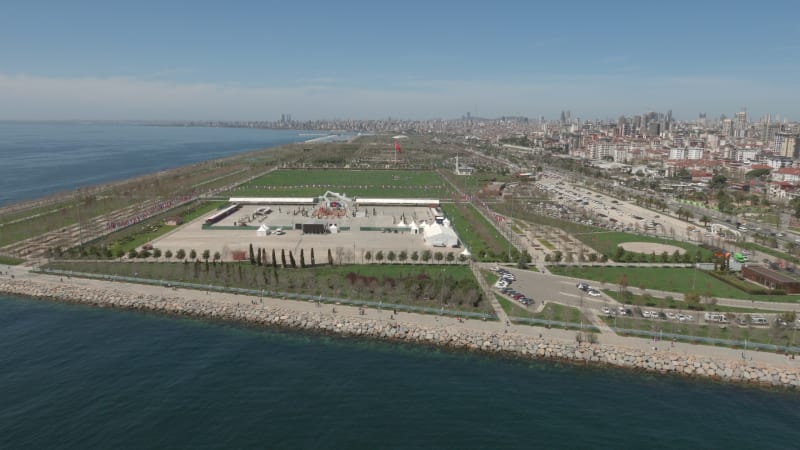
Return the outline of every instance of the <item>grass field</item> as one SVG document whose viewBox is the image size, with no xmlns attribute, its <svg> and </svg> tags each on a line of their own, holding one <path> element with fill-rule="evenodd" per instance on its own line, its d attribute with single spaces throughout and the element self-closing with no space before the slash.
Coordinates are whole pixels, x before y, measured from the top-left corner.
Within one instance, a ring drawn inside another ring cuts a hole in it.
<svg viewBox="0 0 800 450">
<path fill-rule="evenodd" d="M 4 256 L 0 255 L 0 264 L 7 265 L 16 265 L 20 264 L 25 261 L 24 260 L 17 258 L 6 256 Z"/>
<path fill-rule="evenodd" d="M 607 295 L 621 303 L 640 307 L 644 309 L 651 309 L 688 310 L 687 305 L 684 301 L 663 297 L 656 297 L 645 294 L 630 294 L 623 300 L 622 295 L 616 290 L 607 289 L 602 291 Z M 692 309 L 698 311 L 728 312 L 735 313 L 773 313 L 776 311 L 770 310 L 764 310 L 753 308 L 743 308 L 720 305 L 704 304 L 700 304 Z"/>
<path fill-rule="evenodd" d="M 555 303 L 547 303 L 541 312 L 536 313 L 513 301 L 500 294 L 495 293 L 496 298 L 507 315 L 513 320 L 514 317 L 565 322 L 569 322 L 579 324 L 583 318 L 583 324 L 591 324 L 591 321 L 585 316 L 582 317 L 578 308 L 563 305 Z"/>
<path fill-rule="evenodd" d="M 474 259 L 481 261 L 508 261 L 508 251 L 509 245 L 508 240 L 497 231 L 471 204 L 463 203 L 449 204 L 441 205 L 446 216 L 451 219 L 453 226 L 464 244 L 472 254 Z M 512 261 L 519 257 L 519 252 L 512 247 Z"/>
<path fill-rule="evenodd" d="M 82 272 L 169 281 L 177 281 L 207 285 L 307 294 L 316 296 L 346 298 L 470 312 L 493 313 L 490 302 L 484 298 L 479 285 L 468 267 L 459 265 L 443 265 L 434 267 L 422 265 L 382 265 L 378 264 L 333 266 L 325 265 L 303 269 L 289 269 L 255 266 L 248 263 L 162 262 L 75 262 L 52 262 L 47 268 Z"/>
<path fill-rule="evenodd" d="M 634 291 L 641 288 L 663 291 L 681 293 L 696 292 L 703 296 L 712 296 L 718 298 L 727 298 L 751 300 L 789 302 L 797 302 L 799 297 L 791 295 L 754 295 L 748 294 L 709 275 L 705 271 L 688 268 L 632 267 L 596 266 L 590 267 L 568 266 L 549 266 L 549 270 L 554 274 L 607 283 L 619 284 L 624 275 L 629 289 Z"/>
<path fill-rule="evenodd" d="M 701 256 L 701 261 L 711 261 L 714 254 L 710 251 L 689 243 L 667 239 L 622 232 L 611 232 L 605 231 L 596 233 L 584 234 L 578 234 L 574 236 L 585 244 L 594 248 L 601 253 L 613 258 L 619 245 L 628 242 L 643 242 L 663 244 L 675 246 L 683 249 L 693 256 L 699 252 Z"/>
<path fill-rule="evenodd" d="M 277 170 L 253 180 L 234 189 L 228 193 L 233 196 L 299 196 L 308 197 L 321 195 L 328 190 L 352 197 L 429 198 L 436 199 L 453 197 L 447 182 L 441 178 L 439 174 L 433 171 L 381 170 L 308 169 L 310 170 Z"/>
</svg>

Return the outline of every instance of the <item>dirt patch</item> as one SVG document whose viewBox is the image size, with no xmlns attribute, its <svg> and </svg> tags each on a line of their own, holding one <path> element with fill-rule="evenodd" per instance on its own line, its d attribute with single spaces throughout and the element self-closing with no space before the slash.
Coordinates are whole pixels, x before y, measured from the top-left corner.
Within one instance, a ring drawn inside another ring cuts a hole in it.
<svg viewBox="0 0 800 450">
<path fill-rule="evenodd" d="M 655 253 L 657 256 L 665 252 L 671 255 L 677 250 L 681 255 L 687 252 L 684 249 L 676 246 L 657 243 L 645 242 L 627 242 L 619 245 L 626 251 L 646 254 Z"/>
</svg>

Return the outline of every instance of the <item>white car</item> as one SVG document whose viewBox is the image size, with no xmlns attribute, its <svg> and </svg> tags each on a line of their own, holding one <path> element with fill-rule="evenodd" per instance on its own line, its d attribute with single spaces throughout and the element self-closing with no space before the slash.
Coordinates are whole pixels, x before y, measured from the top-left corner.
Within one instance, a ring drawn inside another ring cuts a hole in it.
<svg viewBox="0 0 800 450">
<path fill-rule="evenodd" d="M 590 290 L 587 292 L 589 296 L 596 297 L 600 297 L 601 295 L 599 291 L 595 290 Z"/>
<path fill-rule="evenodd" d="M 600 310 L 605 314 L 611 314 L 611 310 L 610 308 L 606 306 L 607 307 L 604 307 Z"/>
<path fill-rule="evenodd" d="M 671 312 L 666 312 L 666 315 L 668 319 L 670 319 L 674 320 L 678 318 L 678 317 L 675 313 Z"/>
</svg>

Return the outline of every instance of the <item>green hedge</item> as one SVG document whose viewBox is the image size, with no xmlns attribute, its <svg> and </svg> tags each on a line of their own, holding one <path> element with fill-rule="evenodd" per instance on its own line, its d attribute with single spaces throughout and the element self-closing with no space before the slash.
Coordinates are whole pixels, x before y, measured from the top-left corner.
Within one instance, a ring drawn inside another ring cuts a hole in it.
<svg viewBox="0 0 800 450">
<path fill-rule="evenodd" d="M 781 290 L 770 290 L 765 288 L 754 286 L 751 284 L 744 281 L 740 280 L 734 276 L 713 271 L 709 271 L 708 274 L 717 279 L 725 283 L 752 295 L 786 295 L 786 292 Z"/>
</svg>

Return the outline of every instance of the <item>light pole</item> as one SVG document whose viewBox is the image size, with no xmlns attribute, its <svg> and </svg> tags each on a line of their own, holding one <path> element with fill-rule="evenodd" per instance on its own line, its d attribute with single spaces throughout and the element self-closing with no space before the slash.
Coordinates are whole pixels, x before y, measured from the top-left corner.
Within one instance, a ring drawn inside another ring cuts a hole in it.
<svg viewBox="0 0 800 450">
<path fill-rule="evenodd" d="M 514 193 L 512 189 L 511 194 L 511 209 L 508 224 L 507 222 L 508 230 L 508 259 L 510 263 L 512 259 L 511 256 L 511 248 L 512 244 L 511 243 L 512 233 L 511 222 L 513 219 L 514 197 Z"/>
</svg>

